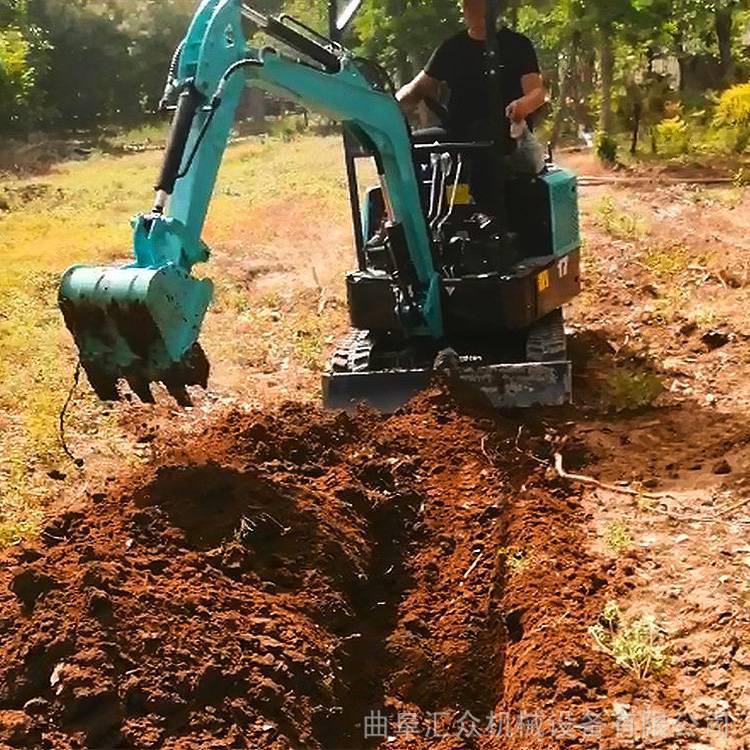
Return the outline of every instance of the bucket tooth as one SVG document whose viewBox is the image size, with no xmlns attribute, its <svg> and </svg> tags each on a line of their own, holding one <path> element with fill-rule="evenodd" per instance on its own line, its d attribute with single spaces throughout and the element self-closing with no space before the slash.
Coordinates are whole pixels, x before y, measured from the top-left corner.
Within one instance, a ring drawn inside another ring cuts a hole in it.
<svg viewBox="0 0 750 750">
<path fill-rule="evenodd" d="M 120 401 L 121 397 L 117 387 L 117 380 L 106 374 L 89 364 L 84 364 L 83 366 L 90 384 L 99 399 L 106 402 L 111 401 Z"/>
<path fill-rule="evenodd" d="M 180 406 L 185 407 L 189 407 L 193 406 L 193 402 L 187 390 L 186 385 L 168 384 L 166 386 L 168 391 L 178 404 Z"/>
<path fill-rule="evenodd" d="M 179 382 L 184 385 L 196 385 L 206 389 L 208 386 L 208 380 L 210 373 L 210 363 L 202 347 L 196 343 L 187 354 L 180 366 L 183 371 L 182 377 Z"/>
<path fill-rule="evenodd" d="M 126 376 L 126 379 L 130 388 L 138 397 L 143 403 L 152 404 L 156 402 L 151 391 L 149 380 L 140 374 L 135 374 L 131 373 Z"/>
</svg>

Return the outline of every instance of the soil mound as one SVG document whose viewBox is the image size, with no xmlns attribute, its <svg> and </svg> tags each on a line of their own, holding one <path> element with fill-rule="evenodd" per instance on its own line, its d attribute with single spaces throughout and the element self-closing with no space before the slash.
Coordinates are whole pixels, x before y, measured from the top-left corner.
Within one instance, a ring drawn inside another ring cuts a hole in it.
<svg viewBox="0 0 750 750">
<path fill-rule="evenodd" d="M 488 719 L 498 712 L 555 710 L 576 713 L 605 705 L 608 692 L 623 688 L 619 676 L 586 644 L 585 627 L 595 621 L 618 573 L 583 552 L 583 518 L 577 493 L 544 477 L 544 469 L 517 450 L 515 426 L 459 410 L 449 396 L 438 390 L 425 394 L 408 409 L 388 419 L 364 412 L 352 417 L 289 404 L 270 414 L 229 412 L 176 448 L 161 448 L 153 465 L 49 521 L 38 543 L 17 548 L 0 562 L 0 746 L 53 748 L 366 748 L 388 739 L 394 747 L 535 747 L 540 738 L 490 736 Z M 467 711 L 481 722 L 470 740 L 461 721 Z M 380 712 L 391 720 L 389 727 L 365 719 Z M 408 731 L 396 721 L 408 714 Z M 560 746 L 580 746 L 568 737 Z"/>
</svg>

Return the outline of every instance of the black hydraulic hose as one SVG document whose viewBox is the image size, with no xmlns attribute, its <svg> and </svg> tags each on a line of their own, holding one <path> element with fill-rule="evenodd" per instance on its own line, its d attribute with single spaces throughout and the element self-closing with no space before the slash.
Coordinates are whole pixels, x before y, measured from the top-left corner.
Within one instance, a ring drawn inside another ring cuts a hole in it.
<svg viewBox="0 0 750 750">
<path fill-rule="evenodd" d="M 262 67 L 264 63 L 260 60 L 252 58 L 246 58 L 235 62 L 226 70 L 222 77 L 216 96 L 221 96 L 224 87 L 230 78 L 239 70 L 245 67 Z"/>
<path fill-rule="evenodd" d="M 216 112 L 221 104 L 224 89 L 229 79 L 238 71 L 245 67 L 262 66 L 262 62 L 256 59 L 248 58 L 233 63 L 225 72 L 210 103 L 210 110 L 196 139 L 183 169 L 176 172 L 170 190 L 157 186 L 157 190 L 163 190 L 171 196 L 176 180 L 185 177 L 189 171 L 195 159 L 206 134 L 212 123 Z M 191 113 L 186 135 L 175 170 L 179 170 L 189 134 L 197 107 Z M 180 108 L 178 103 L 178 108 L 173 125 L 173 133 L 176 128 L 175 124 L 180 116 Z M 165 159 L 162 175 L 164 174 L 167 167 Z M 181 101 L 184 94 L 180 96 Z M 193 86 L 189 87 L 194 91 Z M 172 138 L 170 133 L 170 143 Z"/>
<path fill-rule="evenodd" d="M 177 71 L 184 46 L 185 40 L 183 39 L 176 48 L 171 60 L 168 73 L 167 80 L 162 98 L 159 104 L 159 110 L 163 110 L 166 106 L 172 90 L 172 85 L 176 78 Z"/>
<path fill-rule="evenodd" d="M 352 62 L 357 65 L 374 71 L 382 79 L 378 82 L 382 85 L 383 89 L 395 97 L 397 92 L 393 79 L 385 68 L 374 60 L 358 56 L 353 58 Z"/>
</svg>

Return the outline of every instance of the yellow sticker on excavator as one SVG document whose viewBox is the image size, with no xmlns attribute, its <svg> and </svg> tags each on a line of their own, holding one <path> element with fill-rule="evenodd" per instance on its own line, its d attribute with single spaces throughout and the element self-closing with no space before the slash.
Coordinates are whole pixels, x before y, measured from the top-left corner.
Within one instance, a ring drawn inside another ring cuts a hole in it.
<svg viewBox="0 0 750 750">
<path fill-rule="evenodd" d="M 449 204 L 452 200 L 454 205 L 467 205 L 471 203 L 471 194 L 469 185 L 465 183 L 459 183 L 455 188 L 455 200 L 454 197 L 454 186 L 450 186 L 446 187 L 446 200 Z"/>
<path fill-rule="evenodd" d="M 550 275 L 547 269 L 539 274 L 537 278 L 537 282 L 538 292 L 542 293 L 549 289 L 550 285 Z"/>
</svg>

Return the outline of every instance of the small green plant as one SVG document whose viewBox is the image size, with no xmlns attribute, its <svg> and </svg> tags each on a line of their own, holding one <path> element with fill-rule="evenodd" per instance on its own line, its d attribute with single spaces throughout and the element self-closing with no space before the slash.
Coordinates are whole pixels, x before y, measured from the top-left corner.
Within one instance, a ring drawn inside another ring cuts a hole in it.
<svg viewBox="0 0 750 750">
<path fill-rule="evenodd" d="M 690 132 L 687 124 L 680 116 L 666 119 L 654 126 L 654 135 L 656 148 L 658 152 L 666 156 L 677 156 L 686 154 L 689 150 L 690 140 Z"/>
<path fill-rule="evenodd" d="M 610 552 L 617 556 L 633 547 L 634 541 L 630 533 L 628 526 L 622 521 L 613 521 L 607 528 L 605 532 L 605 543 Z"/>
<path fill-rule="evenodd" d="M 596 154 L 601 161 L 611 165 L 616 164 L 618 152 L 618 145 L 616 140 L 612 137 L 604 133 L 597 133 L 595 141 Z"/>
<path fill-rule="evenodd" d="M 641 237 L 647 232 L 646 226 L 642 218 L 621 210 L 616 205 L 612 196 L 604 196 L 595 208 L 596 219 L 599 226 L 614 238 L 633 241 Z"/>
<path fill-rule="evenodd" d="M 717 320 L 717 316 L 716 311 L 702 305 L 701 307 L 697 308 L 693 316 L 693 321 L 701 328 L 709 328 L 715 325 Z"/>
<path fill-rule="evenodd" d="M 618 369 L 607 377 L 605 384 L 605 401 L 616 411 L 623 411 L 636 410 L 651 405 L 664 391 L 664 386 L 658 375 L 649 371 L 633 371 L 625 369 Z"/>
<path fill-rule="evenodd" d="M 605 606 L 598 622 L 589 628 L 589 634 L 598 649 L 612 658 L 617 665 L 643 679 L 651 675 L 657 676 L 665 671 L 670 665 L 668 645 L 664 643 L 663 633 L 653 616 L 643 616 L 629 623 L 625 623 L 619 605 L 611 600 Z"/>
<path fill-rule="evenodd" d="M 24 540 L 33 536 L 37 531 L 37 525 L 30 521 L 14 521 L 12 522 L 0 522 L 0 550 L 17 544 Z"/>
<path fill-rule="evenodd" d="M 306 368 L 315 371 L 320 370 L 322 365 L 321 361 L 324 350 L 324 336 L 319 319 L 309 315 L 307 319 L 302 321 L 295 332 L 295 351 L 298 358 Z"/>
<path fill-rule="evenodd" d="M 506 569 L 511 576 L 519 574 L 527 570 L 531 565 L 531 560 L 522 549 L 514 547 L 508 547 L 499 549 L 498 554 L 504 563 Z"/>
</svg>

